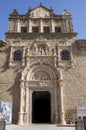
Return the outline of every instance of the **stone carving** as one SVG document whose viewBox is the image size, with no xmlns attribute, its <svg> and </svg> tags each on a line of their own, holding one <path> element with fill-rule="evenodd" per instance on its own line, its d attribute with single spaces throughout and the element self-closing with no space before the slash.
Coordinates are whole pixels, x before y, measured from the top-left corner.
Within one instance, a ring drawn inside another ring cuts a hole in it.
<svg viewBox="0 0 86 130">
<path fill-rule="evenodd" d="M 35 39 L 35 42 L 39 42 L 39 44 L 43 43 L 41 44 L 46 43 L 47 39 L 45 39 L 41 34 L 39 37 Z"/>
<path fill-rule="evenodd" d="M 45 73 L 47 72 L 41 71 L 39 71 L 35 73 L 32 77 L 33 80 L 50 80 L 50 78 L 49 74 Z"/>
<path fill-rule="evenodd" d="M 71 44 L 71 42 L 69 40 L 65 39 L 62 40 L 62 39 L 58 41 L 58 46 L 61 46 L 59 45 L 64 46 L 70 46 Z"/>
<path fill-rule="evenodd" d="M 41 55 L 45 55 L 45 47 L 43 46 L 39 46 L 38 49 L 38 54 Z"/>
<path fill-rule="evenodd" d="M 38 8 L 31 12 L 31 17 L 39 17 L 37 18 L 41 17 L 44 18 L 45 17 L 49 17 L 50 15 L 50 11 L 49 13 L 46 9 L 46 11 L 41 7 L 42 8 Z"/>
<path fill-rule="evenodd" d="M 14 39 L 16 40 L 12 42 L 14 43 L 20 43 L 21 41 L 22 40 L 18 38 L 16 39 Z"/>
<path fill-rule="evenodd" d="M 43 56 L 48 55 L 49 55 L 49 47 L 45 44 L 39 44 L 35 43 L 30 49 L 30 55 L 45 55 Z"/>
</svg>

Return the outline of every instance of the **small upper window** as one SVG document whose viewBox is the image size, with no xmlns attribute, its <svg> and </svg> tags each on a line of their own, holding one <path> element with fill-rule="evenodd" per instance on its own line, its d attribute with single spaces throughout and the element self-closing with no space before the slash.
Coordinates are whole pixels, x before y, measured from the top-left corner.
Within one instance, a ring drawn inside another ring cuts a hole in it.
<svg viewBox="0 0 86 130">
<path fill-rule="evenodd" d="M 50 31 L 50 27 L 44 27 L 44 33 L 49 33 Z"/>
<path fill-rule="evenodd" d="M 32 27 L 32 32 L 34 33 L 38 33 L 38 27 Z"/>
<path fill-rule="evenodd" d="M 21 61 L 22 59 L 22 52 L 20 50 L 16 50 L 14 53 L 14 61 Z"/>
<path fill-rule="evenodd" d="M 55 27 L 55 32 L 61 32 L 61 27 Z"/>
<path fill-rule="evenodd" d="M 61 51 L 61 60 L 70 60 L 70 52 L 68 50 L 65 50 Z"/>
<path fill-rule="evenodd" d="M 26 33 L 27 31 L 27 27 L 21 27 L 21 31 L 22 33 Z"/>
</svg>

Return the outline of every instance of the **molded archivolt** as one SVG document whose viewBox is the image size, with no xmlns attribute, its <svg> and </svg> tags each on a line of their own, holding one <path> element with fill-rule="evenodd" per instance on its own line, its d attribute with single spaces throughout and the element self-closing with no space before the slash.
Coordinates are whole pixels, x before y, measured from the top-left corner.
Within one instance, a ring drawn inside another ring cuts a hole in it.
<svg viewBox="0 0 86 130">
<path fill-rule="evenodd" d="M 36 77 L 38 80 L 43 80 L 44 77 L 44 81 L 46 79 L 47 80 L 51 79 L 49 80 L 55 80 L 56 78 L 56 76 L 54 72 L 50 67 L 43 65 L 37 65 L 39 66 L 35 66 L 32 68 L 30 70 L 27 74 L 26 78 L 27 82 L 29 80 L 33 80 L 34 77 L 36 81 Z M 38 77 L 37 78 L 37 76 L 38 76 Z M 39 78 L 39 76 L 40 76 L 40 77 Z"/>
<path fill-rule="evenodd" d="M 25 81 L 29 81 L 34 80 L 32 81 L 37 80 L 57 80 L 57 76 L 55 70 L 54 70 L 50 67 L 46 65 L 42 64 L 38 64 L 40 65 L 35 65 L 28 69 L 28 66 L 26 67 L 23 73 L 22 79 L 27 80 Z"/>
</svg>

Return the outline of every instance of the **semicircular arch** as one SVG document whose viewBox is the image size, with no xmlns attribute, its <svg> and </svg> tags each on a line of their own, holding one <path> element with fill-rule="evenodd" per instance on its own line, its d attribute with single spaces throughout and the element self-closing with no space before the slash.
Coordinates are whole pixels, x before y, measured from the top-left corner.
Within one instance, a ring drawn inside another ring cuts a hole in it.
<svg viewBox="0 0 86 130">
<path fill-rule="evenodd" d="M 53 69 L 48 66 L 44 65 L 38 65 L 34 66 L 31 68 L 30 69 L 27 73 L 25 77 L 27 81 L 35 79 L 33 78 L 36 77 L 36 79 L 41 80 L 46 80 L 44 79 L 49 80 L 56 80 L 56 74 Z"/>
</svg>

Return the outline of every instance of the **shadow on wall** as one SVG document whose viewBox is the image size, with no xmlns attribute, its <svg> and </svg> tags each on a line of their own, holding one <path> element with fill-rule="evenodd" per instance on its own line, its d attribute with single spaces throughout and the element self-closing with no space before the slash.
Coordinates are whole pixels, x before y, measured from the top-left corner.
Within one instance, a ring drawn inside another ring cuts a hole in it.
<svg viewBox="0 0 86 130">
<path fill-rule="evenodd" d="M 18 115 L 20 108 L 19 103 L 20 105 L 20 85 L 19 81 L 21 76 L 21 65 L 19 64 L 14 67 L 9 67 L 9 62 L 10 52 L 10 48 L 8 45 L 4 48 L 1 47 L 0 50 L 1 60 L 3 60 L 1 64 L 1 68 L 0 66 L 1 70 L 0 68 L 1 72 L 0 70 L 1 75 L 4 75 L 1 77 L 4 77 L 2 84 L 3 90 L 1 87 L 1 91 L 5 91 L 3 92 L 6 93 L 7 90 L 7 95 L 5 94 L 6 96 L 6 98 L 4 98 L 4 94 L 2 98 L 4 101 L 4 99 L 7 101 L 11 101 L 12 98 L 12 123 L 16 124 L 17 122 L 18 124 Z M 5 80 L 6 78 L 6 83 L 4 82 Z"/>
<path fill-rule="evenodd" d="M 21 74 L 20 72 L 16 72 L 16 77 L 15 75 L 14 84 L 10 87 L 11 88 L 6 91 L 9 91 L 12 96 L 12 122 L 13 124 L 17 124 L 18 122 L 18 115 L 20 108 L 20 104 L 19 106 L 20 102 L 20 83 L 19 82 Z"/>
</svg>

